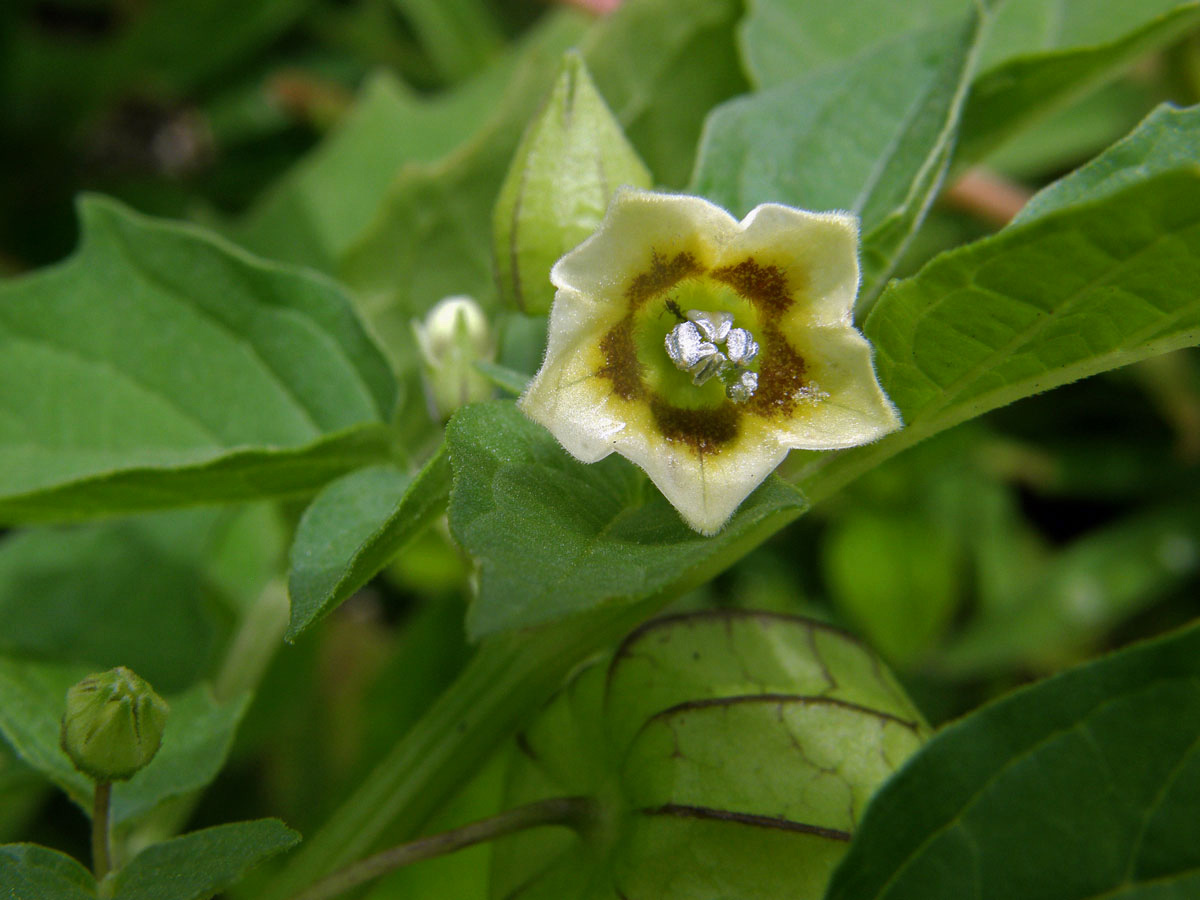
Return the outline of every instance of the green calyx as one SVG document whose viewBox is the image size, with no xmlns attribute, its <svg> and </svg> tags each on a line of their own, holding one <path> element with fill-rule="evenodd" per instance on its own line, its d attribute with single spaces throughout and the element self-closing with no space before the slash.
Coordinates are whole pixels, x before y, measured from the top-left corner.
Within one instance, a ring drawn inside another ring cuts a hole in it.
<svg viewBox="0 0 1200 900">
<path fill-rule="evenodd" d="M 68 689 L 60 739 L 62 748 L 79 770 L 100 783 L 127 780 L 151 761 L 160 747 L 169 709 L 167 704 L 146 681 L 127 668 L 118 667 L 103 673 L 90 675 Z"/>
<path fill-rule="evenodd" d="M 591 796 L 598 810 L 593 826 L 574 836 L 563 832 L 533 831 L 499 841 L 493 860 L 493 895 L 523 900 L 617 900 L 621 897 L 654 897 L 660 900 L 708 900 L 717 895 L 749 900 L 819 900 L 874 790 L 921 745 L 929 730 L 892 676 L 866 648 L 839 630 L 798 618 L 751 612 L 725 611 L 670 617 L 648 623 L 628 638 L 609 661 L 583 669 L 520 737 L 510 773 L 506 806 L 553 796 Z"/>
<path fill-rule="evenodd" d="M 505 301 L 529 314 L 547 314 L 555 295 L 548 276 L 555 261 L 597 229 L 613 193 L 623 185 L 648 188 L 652 179 L 593 83 L 580 54 L 572 52 L 565 56 L 560 74 L 552 92 L 524 135 L 499 195 L 493 217 L 494 254 L 498 288 Z"/>
</svg>

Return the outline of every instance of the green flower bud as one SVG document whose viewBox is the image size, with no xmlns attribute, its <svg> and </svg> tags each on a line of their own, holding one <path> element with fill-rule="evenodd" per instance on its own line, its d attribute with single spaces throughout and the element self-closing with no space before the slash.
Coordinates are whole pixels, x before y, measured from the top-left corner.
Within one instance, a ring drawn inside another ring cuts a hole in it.
<svg viewBox="0 0 1200 900">
<path fill-rule="evenodd" d="M 423 322 L 413 321 L 413 328 L 423 360 L 423 371 L 431 412 L 436 418 L 445 419 L 463 404 L 489 399 L 493 393 L 491 383 L 474 368 L 476 362 L 493 360 L 495 352 L 494 343 L 486 315 L 477 303 L 468 296 L 445 297 L 431 309 Z"/>
<path fill-rule="evenodd" d="M 592 233 L 599 224 L 611 197 L 619 186 L 650 187 L 651 175 L 628 142 L 592 81 L 580 56 L 573 52 L 566 55 L 560 75 L 545 105 L 529 126 L 502 187 L 494 213 L 494 252 L 498 285 L 502 298 L 529 314 L 546 314 L 556 294 L 549 280 L 549 272 L 557 259 Z"/>
<path fill-rule="evenodd" d="M 169 709 L 167 704 L 146 681 L 127 668 L 118 667 L 109 671 L 88 676 L 68 690 L 61 732 L 61 746 L 78 769 L 98 782 L 126 781 L 151 761 L 159 749 Z"/>
</svg>

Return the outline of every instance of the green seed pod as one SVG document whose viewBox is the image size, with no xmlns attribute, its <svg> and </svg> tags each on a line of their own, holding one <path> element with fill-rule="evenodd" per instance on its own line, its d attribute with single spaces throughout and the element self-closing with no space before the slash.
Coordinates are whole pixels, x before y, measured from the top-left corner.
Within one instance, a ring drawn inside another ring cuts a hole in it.
<svg viewBox="0 0 1200 900">
<path fill-rule="evenodd" d="M 431 414 L 438 419 L 446 419 L 459 407 L 468 403 L 489 399 L 493 392 L 492 384 L 474 368 L 476 362 L 491 361 L 495 354 L 494 342 L 486 315 L 477 303 L 468 296 L 446 297 L 433 306 L 423 322 L 413 321 L 413 328 L 422 358 L 423 372 Z"/>
<path fill-rule="evenodd" d="M 531 831 L 498 841 L 493 855 L 492 896 L 523 900 L 618 900 L 622 897 L 693 900 L 727 897 L 742 900 L 820 900 L 874 790 L 923 742 L 929 730 L 896 681 L 867 649 L 837 629 L 803 619 L 762 613 L 725 611 L 663 618 L 640 628 L 609 659 L 581 671 L 518 739 L 509 778 L 506 807 L 554 796 L 589 796 L 599 806 L 595 826 L 575 837 L 563 831 Z"/>
<path fill-rule="evenodd" d="M 78 769 L 98 782 L 126 781 L 151 761 L 159 750 L 169 709 L 167 704 L 146 681 L 127 668 L 119 667 L 105 672 L 88 676 L 68 690 L 60 738 L 62 748 Z"/>
<path fill-rule="evenodd" d="M 650 187 L 651 175 L 628 142 L 595 86 L 579 53 L 566 54 L 560 75 L 546 103 L 525 132 L 498 198 L 493 217 L 494 254 L 498 288 L 505 301 L 530 314 L 546 314 L 556 293 L 548 278 L 551 268 L 560 257 L 592 233 L 599 224 L 611 197 L 619 186 Z"/>
</svg>

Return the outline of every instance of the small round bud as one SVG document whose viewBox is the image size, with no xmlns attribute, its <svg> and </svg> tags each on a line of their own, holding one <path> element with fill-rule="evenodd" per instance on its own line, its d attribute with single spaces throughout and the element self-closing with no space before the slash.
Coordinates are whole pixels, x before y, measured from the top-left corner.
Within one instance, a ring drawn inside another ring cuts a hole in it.
<svg viewBox="0 0 1200 900">
<path fill-rule="evenodd" d="M 491 330 L 485 313 L 473 299 L 463 296 L 453 296 L 439 301 L 429 312 L 423 322 L 413 321 L 413 329 L 423 358 L 425 382 L 432 413 L 438 418 L 447 419 L 453 411 L 466 403 L 488 399 L 493 393 L 491 383 L 473 367 L 476 362 L 492 361 L 495 351 Z"/>
<path fill-rule="evenodd" d="M 68 690 L 61 732 L 61 746 L 77 768 L 98 782 L 126 781 L 151 761 L 159 749 L 169 709 L 167 704 L 146 681 L 127 668 L 119 667 L 103 673 L 89 675 Z"/>
</svg>

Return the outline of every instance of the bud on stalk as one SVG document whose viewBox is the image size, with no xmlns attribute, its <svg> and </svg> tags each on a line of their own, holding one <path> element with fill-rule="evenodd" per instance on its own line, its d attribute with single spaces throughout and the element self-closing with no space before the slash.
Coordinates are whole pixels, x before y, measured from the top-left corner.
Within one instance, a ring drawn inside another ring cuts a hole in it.
<svg viewBox="0 0 1200 900">
<path fill-rule="evenodd" d="M 159 750 L 168 713 L 168 705 L 146 681 L 127 668 L 119 667 L 103 673 L 90 675 L 68 690 L 61 732 L 61 745 L 77 769 L 100 783 L 127 780 L 151 761 Z"/>
</svg>

